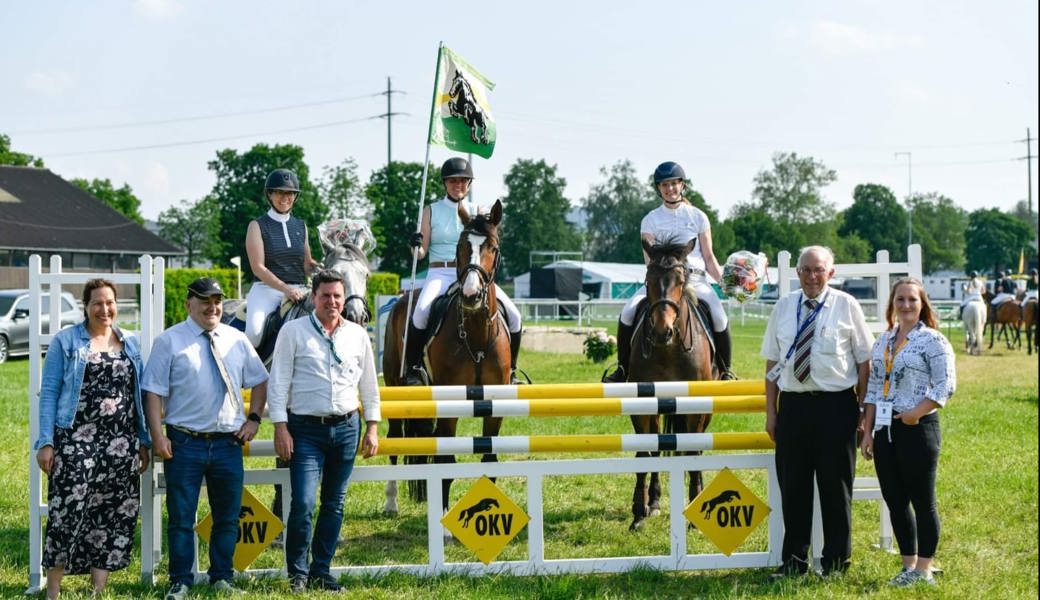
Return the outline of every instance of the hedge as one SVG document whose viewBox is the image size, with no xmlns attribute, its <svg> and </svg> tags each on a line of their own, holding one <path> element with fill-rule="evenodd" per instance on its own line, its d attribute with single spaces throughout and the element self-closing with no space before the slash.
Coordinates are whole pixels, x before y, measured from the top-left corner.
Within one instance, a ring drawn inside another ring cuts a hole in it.
<svg viewBox="0 0 1040 600">
<path fill-rule="evenodd" d="M 166 328 L 187 318 L 185 303 L 188 284 L 200 277 L 210 277 L 216 279 L 228 294 L 233 295 L 237 287 L 237 273 L 235 269 L 170 269 L 165 271 L 165 323 Z M 369 275 L 367 293 L 369 306 L 374 312 L 376 295 L 396 295 L 400 289 L 400 277 L 394 273 L 375 272 Z"/>
</svg>

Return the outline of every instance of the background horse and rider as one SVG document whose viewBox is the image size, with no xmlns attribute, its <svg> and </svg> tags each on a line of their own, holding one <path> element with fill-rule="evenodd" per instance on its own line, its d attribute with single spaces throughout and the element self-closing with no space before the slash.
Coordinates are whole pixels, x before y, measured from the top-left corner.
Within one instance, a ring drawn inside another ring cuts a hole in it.
<svg viewBox="0 0 1040 600">
<path fill-rule="evenodd" d="M 457 281 L 433 306 L 425 350 L 425 375 L 430 385 L 483 385 L 506 384 L 510 383 L 511 361 L 509 339 L 505 318 L 500 312 L 496 296 L 495 277 L 500 258 L 498 229 L 502 216 L 502 202 L 496 201 L 489 214 L 472 216 L 460 205 L 459 214 L 464 226 L 456 248 Z M 402 385 L 403 336 L 406 330 L 408 302 L 402 296 L 394 305 L 388 317 L 382 366 L 386 386 Z M 458 418 L 390 420 L 388 437 L 455 437 Z M 502 417 L 483 416 L 482 436 L 497 436 L 502 424 Z M 397 513 L 397 484 L 392 481 L 387 484 L 385 513 Z M 417 482 L 409 482 L 410 495 L 417 500 L 425 500 L 425 489 Z M 442 485 L 444 511 L 448 509 L 451 480 L 445 480 Z M 434 456 L 434 463 L 455 463 L 455 456 Z M 408 457 L 407 464 L 427 463 L 429 457 Z M 484 454 L 481 462 L 497 462 L 497 454 Z M 397 457 L 391 456 L 390 462 L 396 465 Z"/>
<path fill-rule="evenodd" d="M 687 287 L 690 274 L 686 259 L 698 240 L 694 237 L 687 244 L 661 243 L 653 245 L 643 239 L 643 248 L 649 258 L 646 274 L 646 298 L 637 315 L 629 358 L 628 380 L 637 382 L 656 381 L 694 381 L 714 379 L 717 371 L 713 370 L 712 347 L 705 325 L 697 315 L 697 298 Z M 661 491 L 658 473 L 651 473 L 648 486 L 646 473 L 637 473 L 632 502 L 633 519 L 629 530 L 641 529 L 646 517 L 659 514 Z M 664 416 L 664 433 L 700 433 L 706 431 L 711 419 L 711 414 L 673 415 Z M 640 415 L 631 417 L 635 433 L 661 434 L 661 420 L 659 415 Z M 689 500 L 694 498 L 704 489 L 700 471 L 690 471 Z M 659 456 L 661 452 L 638 452 L 636 456 Z M 687 455 L 699 455 L 700 451 L 688 451 Z"/>
<path fill-rule="evenodd" d="M 1016 299 L 1010 299 L 995 306 L 992 303 L 993 295 L 988 290 L 982 293 L 987 310 L 986 327 L 990 328 L 990 342 L 988 348 L 992 350 L 995 338 L 1004 337 L 1008 349 L 1021 348 L 1021 339 L 1020 330 L 1022 318 L 1022 308 L 1020 302 Z M 1000 332 L 996 332 L 999 325 Z"/>
</svg>

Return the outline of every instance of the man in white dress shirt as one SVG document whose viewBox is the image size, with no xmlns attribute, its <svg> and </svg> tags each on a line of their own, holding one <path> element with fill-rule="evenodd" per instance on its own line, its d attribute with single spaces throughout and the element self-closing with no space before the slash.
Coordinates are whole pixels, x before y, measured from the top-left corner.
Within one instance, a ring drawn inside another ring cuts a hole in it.
<svg viewBox="0 0 1040 600">
<path fill-rule="evenodd" d="M 818 481 L 824 536 L 822 556 L 824 574 L 841 573 L 848 568 L 851 552 L 851 496 L 855 465 L 856 435 L 869 372 L 869 361 L 874 340 L 858 303 L 851 295 L 827 286 L 834 273 L 834 255 L 827 247 L 811 246 L 801 251 L 797 271 L 802 288 L 780 299 L 772 311 L 760 353 L 766 360 L 766 431 L 776 444 L 776 465 L 781 494 L 785 531 L 779 576 L 802 574 L 808 572 L 813 504 L 813 477 Z"/>
<path fill-rule="evenodd" d="M 343 517 L 343 504 L 357 449 L 360 430 L 359 406 L 363 407 L 366 425 L 361 444 L 364 458 L 374 456 L 378 448 L 377 429 L 380 418 L 380 405 L 373 353 L 366 329 L 341 317 L 345 296 L 342 274 L 326 269 L 312 278 L 312 292 L 315 309 L 311 315 L 285 323 L 280 332 L 274 349 L 268 400 L 269 414 L 275 429 L 275 448 L 279 457 L 289 462 L 292 494 L 285 540 L 286 563 L 292 590 L 301 593 L 309 587 L 334 592 L 342 591 L 342 587 L 329 572 Z M 312 533 L 312 514 L 316 505 L 319 482 L 321 499 L 317 521 Z"/>
</svg>

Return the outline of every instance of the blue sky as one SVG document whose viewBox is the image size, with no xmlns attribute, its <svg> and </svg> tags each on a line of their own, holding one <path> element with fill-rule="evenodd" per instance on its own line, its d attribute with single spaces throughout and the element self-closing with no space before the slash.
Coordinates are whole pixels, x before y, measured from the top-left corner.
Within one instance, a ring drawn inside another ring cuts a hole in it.
<svg viewBox="0 0 1040 600">
<path fill-rule="evenodd" d="M 824 192 L 839 208 L 849 205 L 855 184 L 880 183 L 905 196 L 908 185 L 907 159 L 894 153 L 911 151 L 914 192 L 939 191 L 970 210 L 986 207 L 1010 208 L 1026 194 L 1025 128 L 1038 135 L 1038 17 L 1036 0 L 920 2 L 861 1 L 827 2 L 528 2 L 518 3 L 171 1 L 3 2 L 0 19 L 5 25 L 5 50 L 0 55 L 0 131 L 10 135 L 15 149 L 43 157 L 49 168 L 66 177 L 105 177 L 130 184 L 143 202 L 142 213 L 150 218 L 181 199 L 196 199 L 209 191 L 214 181 L 205 164 L 223 147 L 244 151 L 257 142 L 300 144 L 313 171 L 353 156 L 363 180 L 386 161 L 386 122 L 367 118 L 386 111 L 386 76 L 393 77 L 395 112 L 409 113 L 393 120 L 393 157 L 399 160 L 423 160 L 437 45 L 442 40 L 497 84 L 490 99 L 500 134 L 494 157 L 475 160 L 477 197 L 488 200 L 505 194 L 502 176 L 518 158 L 546 158 L 568 182 L 567 197 L 577 204 L 601 177 L 599 169 L 628 157 L 645 176 L 664 159 L 681 162 L 696 187 L 721 214 L 750 197 L 753 178 L 779 150 L 811 155 L 837 171 L 839 180 Z M 430 159 L 438 164 L 452 154 L 435 146 Z M 155 121 L 168 123 L 102 129 Z"/>
</svg>

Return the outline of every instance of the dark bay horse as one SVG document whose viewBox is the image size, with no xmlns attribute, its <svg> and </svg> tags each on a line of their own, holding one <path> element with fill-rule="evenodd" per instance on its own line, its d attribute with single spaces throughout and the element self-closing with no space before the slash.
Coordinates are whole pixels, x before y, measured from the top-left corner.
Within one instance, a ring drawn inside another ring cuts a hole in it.
<svg viewBox="0 0 1040 600">
<path fill-rule="evenodd" d="M 1040 330 L 1038 330 L 1038 304 L 1037 298 L 1030 298 L 1025 300 L 1022 306 L 1022 322 L 1026 332 L 1027 342 L 1027 352 L 1031 355 L 1035 349 L 1040 355 Z"/>
<path fill-rule="evenodd" d="M 464 225 L 456 250 L 457 282 L 448 293 L 449 298 L 442 322 L 436 330 L 431 329 L 425 352 L 425 361 L 431 385 L 479 385 L 508 384 L 510 380 L 511 362 L 508 331 L 498 306 L 494 281 L 500 257 L 498 227 L 502 217 L 501 201 L 497 201 L 489 214 L 471 217 L 460 204 L 459 215 Z M 407 302 L 398 300 L 389 315 L 384 348 L 383 367 L 386 385 L 401 385 L 400 371 Z M 391 421 L 388 437 L 424 437 L 432 434 L 438 437 L 455 437 L 458 418 L 438 418 L 434 424 L 428 419 L 409 419 L 403 423 Z M 500 432 L 502 417 L 483 417 L 482 436 L 495 436 Z M 392 513 L 397 511 L 396 482 L 387 482 L 385 512 Z M 445 480 L 442 487 L 444 511 L 448 509 L 451 480 Z M 434 456 L 433 463 L 455 463 L 455 456 Z M 481 462 L 497 462 L 497 454 L 484 454 Z M 413 486 L 408 486 L 414 498 L 421 500 L 423 495 Z M 425 457 L 415 457 L 411 462 L 426 462 Z M 390 459 L 396 465 L 396 456 Z"/>
<path fill-rule="evenodd" d="M 1009 350 L 1021 347 L 1021 335 L 1020 331 L 1022 317 L 1021 304 L 1016 300 L 1008 300 L 996 306 L 991 305 L 992 295 L 987 291 L 982 294 L 987 308 L 987 322 L 986 327 L 990 327 L 990 342 L 988 348 L 992 350 L 994 343 L 994 338 L 1004 336 Z M 1000 333 L 995 332 L 998 324 L 1000 328 Z"/>
<path fill-rule="evenodd" d="M 634 330 L 629 361 L 629 381 L 693 381 L 714 379 L 709 337 L 695 313 L 696 296 L 686 291 L 688 272 L 686 258 L 697 242 L 694 237 L 686 244 L 664 243 L 653 245 L 643 239 L 643 249 L 650 258 L 646 275 L 646 310 L 641 310 Z M 638 530 L 646 517 L 659 514 L 661 490 L 658 473 L 651 473 L 648 487 L 645 473 L 638 473 L 632 500 L 633 520 L 629 530 Z M 706 431 L 711 419 L 711 414 L 665 415 L 665 433 L 698 433 Z M 631 416 L 635 433 L 662 433 L 659 415 Z M 692 500 L 702 491 L 703 483 L 700 471 L 691 471 L 688 498 Z M 637 456 L 656 456 L 661 453 L 639 452 Z M 701 452 L 687 452 L 694 456 Z"/>
</svg>

